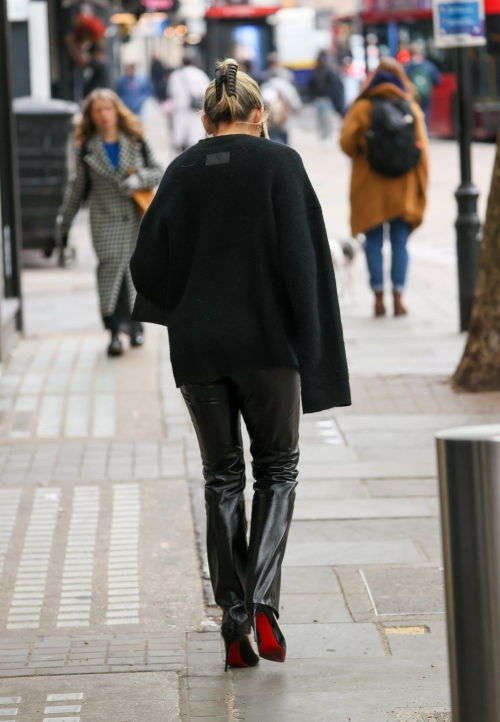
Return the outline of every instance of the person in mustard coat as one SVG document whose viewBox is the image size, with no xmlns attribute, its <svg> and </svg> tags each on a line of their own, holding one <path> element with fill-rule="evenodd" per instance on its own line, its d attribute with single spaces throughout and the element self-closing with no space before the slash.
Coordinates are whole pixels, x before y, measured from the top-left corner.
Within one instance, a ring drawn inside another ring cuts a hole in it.
<svg viewBox="0 0 500 722">
<path fill-rule="evenodd" d="M 382 248 L 384 237 L 384 224 L 388 225 L 392 251 L 391 279 L 393 288 L 395 316 L 401 316 L 407 312 L 402 300 L 407 275 L 408 259 L 407 243 L 410 233 L 422 223 L 425 208 L 428 173 L 428 142 L 424 116 L 416 100 L 416 93 L 401 64 L 392 58 L 383 58 L 378 68 L 367 80 L 365 87 L 346 115 L 340 139 L 341 148 L 353 161 L 350 194 L 352 235 L 365 234 L 366 240 L 365 247 L 371 287 L 375 295 L 375 316 L 385 316 Z M 378 97 L 395 101 L 403 100 L 408 103 L 415 120 L 415 144 L 420 150 L 419 160 L 409 171 L 398 177 L 388 177 L 375 171 L 369 161 L 367 135 L 371 127 L 374 102 Z"/>
</svg>

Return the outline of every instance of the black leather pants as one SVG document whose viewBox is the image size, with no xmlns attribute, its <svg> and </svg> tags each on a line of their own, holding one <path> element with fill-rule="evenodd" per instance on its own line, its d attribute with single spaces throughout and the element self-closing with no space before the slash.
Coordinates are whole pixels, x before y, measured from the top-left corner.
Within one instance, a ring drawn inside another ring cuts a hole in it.
<svg viewBox="0 0 500 722">
<path fill-rule="evenodd" d="M 254 372 L 245 372 L 207 382 L 184 384 L 181 389 L 195 428 L 202 456 L 207 514 L 207 546 L 212 585 L 217 604 L 239 622 L 245 621 L 255 603 L 270 606 L 279 616 L 279 599 L 282 563 L 293 511 L 299 454 L 298 437 L 300 410 L 300 386 L 298 370 L 291 368 L 273 368 Z M 247 544 L 247 526 L 244 501 L 245 473 L 240 422 L 242 415 L 250 437 L 254 483 L 250 540 Z"/>
</svg>

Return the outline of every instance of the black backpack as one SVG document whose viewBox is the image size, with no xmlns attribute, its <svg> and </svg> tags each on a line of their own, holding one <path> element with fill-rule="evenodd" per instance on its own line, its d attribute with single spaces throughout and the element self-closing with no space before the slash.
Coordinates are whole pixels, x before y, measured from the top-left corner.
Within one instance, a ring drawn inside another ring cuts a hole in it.
<svg viewBox="0 0 500 722">
<path fill-rule="evenodd" d="M 371 128 L 367 131 L 368 160 L 373 170 L 380 175 L 393 178 L 402 176 L 418 165 L 421 155 L 421 151 L 416 144 L 415 118 L 408 102 L 403 100 L 390 100 L 383 98 L 374 98 L 373 105 Z"/>
</svg>

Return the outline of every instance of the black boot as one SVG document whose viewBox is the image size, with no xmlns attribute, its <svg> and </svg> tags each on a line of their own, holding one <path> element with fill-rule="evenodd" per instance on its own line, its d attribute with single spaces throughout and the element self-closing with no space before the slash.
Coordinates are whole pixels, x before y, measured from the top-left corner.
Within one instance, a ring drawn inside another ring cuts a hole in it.
<svg viewBox="0 0 500 722">
<path fill-rule="evenodd" d="M 131 341 L 130 342 L 132 347 L 141 347 L 144 343 L 144 334 L 142 328 L 140 329 L 133 329 L 130 336 Z"/>
<path fill-rule="evenodd" d="M 118 332 L 111 332 L 111 341 L 108 347 L 107 351 L 107 355 L 111 357 L 117 356 L 121 356 L 123 353 L 123 347 Z"/>
</svg>

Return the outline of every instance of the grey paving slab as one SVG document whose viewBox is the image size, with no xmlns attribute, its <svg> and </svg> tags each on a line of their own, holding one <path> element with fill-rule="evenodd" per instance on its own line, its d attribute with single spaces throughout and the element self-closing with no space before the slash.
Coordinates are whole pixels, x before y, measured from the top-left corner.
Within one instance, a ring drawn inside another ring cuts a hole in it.
<svg viewBox="0 0 500 722">
<path fill-rule="evenodd" d="M 384 460 L 374 461 L 362 461 L 327 463 L 323 462 L 305 462 L 300 465 L 300 474 L 302 478 L 320 479 L 331 478 L 343 479 L 348 478 L 399 478 L 420 476 L 427 477 L 436 475 L 436 463 L 434 458 L 420 460 L 416 458 L 411 464 L 405 463 L 404 459 L 399 461 Z"/>
<path fill-rule="evenodd" d="M 306 624 L 352 622 L 352 618 L 347 608 L 343 594 L 339 588 L 337 593 L 327 593 L 319 594 L 309 593 L 281 594 L 280 603 L 280 624 Z"/>
<path fill-rule="evenodd" d="M 290 536 L 291 541 L 309 541 L 313 540 L 338 542 L 343 541 L 366 541 L 399 540 L 411 539 L 418 540 L 433 538 L 439 539 L 440 529 L 439 520 L 434 518 L 404 519 L 394 518 L 389 523 L 384 519 L 303 521 L 293 524 Z"/>
<path fill-rule="evenodd" d="M 403 498 L 387 498 L 324 500 L 303 500 L 299 498 L 295 505 L 294 517 L 297 521 L 306 520 L 362 519 L 377 518 L 387 519 L 397 518 L 434 517 L 438 515 L 437 504 L 435 500 Z"/>
<path fill-rule="evenodd" d="M 313 567 L 307 566 L 285 567 L 282 570 L 282 584 L 281 589 L 283 594 L 295 594 L 299 593 L 316 594 L 330 593 L 337 594 L 340 589 L 338 581 L 332 567 L 324 566 L 319 566 Z"/>
<path fill-rule="evenodd" d="M 407 428 L 403 429 L 386 429 L 382 419 L 379 419 L 379 425 L 377 429 L 364 430 L 358 431 L 344 431 L 344 435 L 348 444 L 356 448 L 362 448 L 367 449 L 375 447 L 384 450 L 392 456 L 393 452 L 397 449 L 404 449 L 406 450 L 417 449 L 421 452 L 429 449 L 433 450 L 434 442 L 434 431 L 430 429 Z"/>
<path fill-rule="evenodd" d="M 311 719 L 359 722 L 399 722 L 394 709 L 401 708 L 444 707 L 449 704 L 448 695 L 447 671 L 442 657 L 430 660 L 414 659 L 398 659 L 387 657 L 378 657 L 315 659 L 289 659 L 283 666 L 264 662 L 251 670 L 236 670 L 232 672 L 239 716 L 244 722 L 266 722 L 270 720 L 281 722 L 306 722 Z"/>
<path fill-rule="evenodd" d="M 387 637 L 392 656 L 406 659 L 419 657 L 426 658 L 435 658 L 441 656 L 447 648 L 447 638 L 446 625 L 445 621 L 426 621 L 422 618 L 423 625 L 429 629 L 429 632 L 424 634 L 418 634 L 398 633 L 405 628 L 403 624 L 397 624 L 396 629 L 397 633 L 387 633 Z M 384 622 L 384 627 L 390 627 L 390 622 Z"/>
<path fill-rule="evenodd" d="M 471 425 L 478 425 L 486 423 L 494 423 L 500 421 L 500 413 L 468 414 L 459 413 L 451 414 L 420 414 L 416 413 L 406 414 L 391 414 L 387 413 L 377 414 L 356 414 L 348 415 L 339 410 L 336 415 L 336 421 L 343 433 L 347 436 L 352 433 L 376 432 L 374 436 L 367 439 L 376 438 L 376 433 L 397 432 L 407 431 L 411 434 L 420 431 L 435 431 L 456 426 Z"/>
<path fill-rule="evenodd" d="M 340 657 L 367 656 L 384 657 L 385 653 L 378 630 L 373 624 L 358 624 L 348 623 L 326 624 L 305 624 L 283 624 L 282 628 L 287 640 L 287 657 L 293 658 L 309 658 L 318 659 L 336 655 Z"/>
<path fill-rule="evenodd" d="M 383 565 L 367 566 L 360 565 L 354 567 L 340 566 L 336 568 L 348 608 L 354 619 L 359 622 L 368 621 L 390 623 L 412 619 L 411 623 L 419 624 L 421 619 L 434 620 L 442 620 L 444 615 L 444 606 L 441 573 L 438 567 L 402 565 L 387 566 Z"/>
<path fill-rule="evenodd" d="M 431 614 L 444 613 L 445 606 L 444 595 L 444 580 L 443 571 L 438 567 L 413 567 L 409 566 L 385 567 L 371 567 L 360 571 L 372 597 L 376 613 L 381 616 L 388 615 L 413 614 L 417 615 L 423 613 Z"/>
<path fill-rule="evenodd" d="M 398 722 L 451 722 L 451 711 L 449 707 L 421 707 L 417 708 L 398 708 L 394 710 L 397 718 Z"/>
<path fill-rule="evenodd" d="M 330 445 L 324 443 L 320 444 L 312 444 L 304 441 L 300 443 L 300 466 L 312 462 L 322 462 L 333 463 L 358 460 L 357 450 L 353 447 Z"/>
<path fill-rule="evenodd" d="M 13 640 L 11 636 L 0 638 L 0 677 L 6 676 L 8 672 L 16 670 L 20 672 L 36 676 L 49 672 L 53 674 L 66 674 L 102 672 L 110 672 L 117 666 L 122 666 L 129 671 L 160 669 L 167 670 L 173 669 L 181 671 L 185 668 L 185 648 L 183 635 L 172 633 L 160 633 L 152 635 L 145 634 L 139 638 L 116 637 L 112 635 L 105 635 L 60 638 L 44 637 L 29 642 Z"/>
<path fill-rule="evenodd" d="M 384 462 L 389 458 L 392 464 L 400 463 L 404 463 L 407 468 L 416 468 L 421 469 L 426 468 L 429 470 L 427 475 L 437 475 L 437 466 L 436 453 L 433 442 L 429 442 L 426 446 L 417 447 L 398 446 L 394 447 L 360 446 L 356 447 L 357 454 L 360 462 L 368 462 L 375 463 Z M 367 476 L 373 476 L 372 473 Z"/>
<path fill-rule="evenodd" d="M 412 541 L 408 539 L 402 539 L 397 541 L 388 540 L 372 541 L 320 542 L 297 542 L 290 540 L 284 562 L 284 566 L 311 566 L 365 564 L 375 564 L 418 563 L 424 560 Z"/>
<path fill-rule="evenodd" d="M 372 497 L 437 497 L 439 493 L 437 479 L 433 478 L 425 479 L 420 478 L 418 479 L 368 479 L 366 484 Z"/>
<path fill-rule="evenodd" d="M 101 720 L 110 722 L 143 722 L 148 719 L 152 722 L 180 722 L 178 679 L 175 672 L 165 672 L 159 673 L 150 672 L 141 674 L 119 674 L 68 676 L 50 676 L 28 680 L 24 678 L 0 680 L 1 697 L 13 696 L 22 698 L 16 706 L 19 712 L 18 720 L 29 720 L 33 722 L 57 719 L 61 722 L 66 719 L 75 722 L 82 720 Z M 72 716 L 61 717 L 61 713 Z"/>
</svg>

